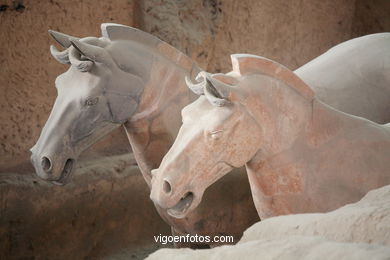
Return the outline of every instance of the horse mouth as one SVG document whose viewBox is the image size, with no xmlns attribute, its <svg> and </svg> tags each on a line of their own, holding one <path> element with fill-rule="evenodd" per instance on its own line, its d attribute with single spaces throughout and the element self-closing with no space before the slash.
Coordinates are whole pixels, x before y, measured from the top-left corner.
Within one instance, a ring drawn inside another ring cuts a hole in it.
<svg viewBox="0 0 390 260">
<path fill-rule="evenodd" d="M 65 185 L 67 182 L 72 172 L 74 164 L 74 159 L 68 159 L 66 162 L 62 172 L 60 178 L 54 181 L 52 181 L 53 184 L 58 185 Z"/>
<path fill-rule="evenodd" d="M 167 211 L 170 216 L 177 218 L 184 218 L 186 215 L 193 202 L 194 196 L 195 195 L 191 192 L 187 192 L 179 201 L 174 207 L 168 209 L 168 211 Z"/>
</svg>

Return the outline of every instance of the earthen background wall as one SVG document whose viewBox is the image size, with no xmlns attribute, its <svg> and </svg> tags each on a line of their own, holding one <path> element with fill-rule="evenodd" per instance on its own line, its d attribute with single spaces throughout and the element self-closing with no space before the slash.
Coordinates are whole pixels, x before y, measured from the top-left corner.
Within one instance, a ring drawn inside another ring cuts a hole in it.
<svg viewBox="0 0 390 260">
<path fill-rule="evenodd" d="M 299 67 L 338 43 L 359 36 L 375 32 L 390 31 L 390 1 L 386 0 L 217 0 L 107 0 L 103 1 L 89 0 L 28 0 L 22 1 L 0 0 L 0 172 L 11 170 L 15 172 L 31 172 L 32 168 L 29 162 L 29 149 L 36 141 L 49 113 L 56 96 L 54 81 L 57 75 L 67 70 L 67 66 L 59 64 L 50 56 L 49 45 L 54 43 L 47 33 L 48 28 L 81 37 L 100 35 L 99 23 L 114 22 L 138 27 L 159 37 L 191 56 L 203 68 L 211 72 L 229 71 L 230 66 L 229 54 L 234 53 L 250 53 L 265 56 L 275 60 L 293 69 Z M 124 133 L 119 129 L 84 154 L 88 157 L 129 152 L 129 147 Z"/>
</svg>

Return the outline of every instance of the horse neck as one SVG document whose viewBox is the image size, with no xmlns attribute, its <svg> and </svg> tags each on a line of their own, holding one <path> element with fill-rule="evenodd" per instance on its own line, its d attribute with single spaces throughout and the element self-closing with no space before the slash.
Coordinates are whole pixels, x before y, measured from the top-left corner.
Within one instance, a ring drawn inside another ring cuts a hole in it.
<svg viewBox="0 0 390 260">
<path fill-rule="evenodd" d="M 240 101 L 246 108 L 248 112 L 258 124 L 260 129 L 259 136 L 259 140 L 262 140 L 259 147 L 265 155 L 271 155 L 287 149 L 302 133 L 310 121 L 312 116 L 313 98 L 308 98 L 302 95 L 293 88 L 288 86 L 282 82 L 270 77 L 259 75 L 254 75 L 253 79 L 249 79 L 245 84 L 240 85 Z"/>
<path fill-rule="evenodd" d="M 196 73 L 197 66 L 183 54 L 179 54 L 174 61 L 165 59 L 158 59 L 152 64 L 150 76 L 149 80 L 146 84 L 136 113 L 132 117 L 124 126 L 136 159 L 144 178 L 150 187 L 151 175 L 151 170 L 157 168 L 173 143 L 181 124 L 181 109 L 196 98 L 189 90 L 185 83 L 184 77 Z"/>
<path fill-rule="evenodd" d="M 274 146 L 275 150 L 259 149 L 255 155 L 246 165 L 248 174 L 250 179 L 261 171 L 261 168 L 265 165 L 285 165 L 290 161 L 298 160 L 303 160 L 307 157 L 311 161 L 313 153 L 321 154 L 322 145 L 329 142 L 336 143 L 340 140 L 342 142 L 346 137 L 352 133 L 356 134 L 360 131 L 369 136 L 376 133 L 378 125 L 365 119 L 347 114 L 337 110 L 323 103 L 316 98 L 314 98 L 311 103 L 310 112 L 306 118 L 307 122 L 299 127 L 296 135 L 289 140 L 285 146 Z M 275 132 L 276 134 L 263 137 L 263 139 L 272 142 L 272 140 L 286 140 L 285 135 Z M 277 148 L 283 147 L 283 150 Z"/>
</svg>

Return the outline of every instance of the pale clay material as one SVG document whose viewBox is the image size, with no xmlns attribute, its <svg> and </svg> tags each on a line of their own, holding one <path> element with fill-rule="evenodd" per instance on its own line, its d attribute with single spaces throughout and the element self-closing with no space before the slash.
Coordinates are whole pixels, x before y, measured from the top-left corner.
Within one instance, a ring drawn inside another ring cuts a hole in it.
<svg viewBox="0 0 390 260">
<path fill-rule="evenodd" d="M 286 259 L 290 260 L 313 259 L 389 259 L 390 253 L 390 186 L 386 186 L 379 189 L 371 191 L 359 202 L 345 206 L 329 213 L 312 213 L 273 217 L 257 223 L 246 230 L 241 240 L 235 246 L 225 246 L 204 250 L 178 249 L 160 249 L 149 256 L 147 260 L 162 259 L 176 260 L 183 259 L 219 259 L 223 260 L 232 259 L 260 259 L 268 260 L 275 259 Z"/>
<path fill-rule="evenodd" d="M 204 72 L 199 73 L 196 84 L 187 79 L 187 85 L 196 93 L 202 95 L 197 100 L 182 110 L 183 124 L 173 145 L 165 156 L 158 170 L 153 171 L 151 198 L 156 204 L 167 209 L 177 217 L 183 217 L 197 207 L 206 188 L 235 168 L 246 165 L 254 202 L 260 219 L 286 214 L 313 212 L 325 212 L 358 200 L 370 190 L 390 183 L 390 124 L 381 125 L 365 119 L 344 113 L 323 103 L 315 96 L 315 92 L 294 73 L 276 62 L 255 55 L 238 54 L 232 56 L 233 71 L 226 74 L 211 74 Z M 388 75 L 390 61 L 388 52 L 383 52 L 384 61 L 377 56 L 380 65 L 375 75 L 380 79 L 372 78 L 373 84 L 382 84 Z M 370 79 L 357 78 L 365 82 Z"/>
<path fill-rule="evenodd" d="M 51 32 L 52 36 L 64 47 L 65 51 L 58 51 L 53 45 L 50 51 L 59 62 L 71 65 L 68 71 L 59 76 L 56 81 L 58 96 L 49 118 L 36 145 L 32 149 L 32 161 L 39 177 L 61 185 L 66 182 L 80 153 L 112 130 L 122 125 L 127 133 L 138 164 L 149 187 L 151 178 L 150 170 L 159 166 L 163 157 L 172 144 L 181 124 L 180 112 L 183 107 L 195 100 L 196 96 L 191 93 L 186 86 L 184 78 L 196 75 L 200 70 L 189 58 L 169 45 L 148 34 L 127 26 L 112 24 L 102 24 L 102 38 L 89 37 L 80 39 L 56 32 Z M 225 201 L 227 197 L 217 189 L 226 187 L 220 184 L 201 205 L 184 219 L 177 219 L 170 216 L 166 210 L 156 205 L 157 209 L 166 222 L 170 224 L 176 233 L 218 234 L 222 232 L 240 237 L 241 233 L 254 221 L 247 215 L 252 211 L 241 203 Z M 334 72 L 324 73 L 320 56 L 309 66 L 303 66 L 299 72 L 310 80 L 317 78 L 318 86 L 326 90 L 329 78 Z M 370 105 L 361 111 L 361 106 L 349 107 L 347 112 L 359 111 L 357 115 L 366 116 L 381 122 L 390 117 L 382 111 L 384 104 L 376 103 Z M 245 186 L 245 176 L 236 170 L 237 174 L 229 174 L 223 184 L 227 183 Z M 349 78 L 349 82 L 343 81 L 341 86 L 333 83 L 330 87 L 355 94 L 352 90 L 356 85 L 356 78 Z M 347 50 L 342 52 L 344 56 L 328 54 L 329 58 L 327 62 L 337 66 L 350 54 Z M 373 86 L 371 91 L 365 93 L 369 99 L 380 90 L 380 86 Z M 385 35 L 371 36 L 373 43 L 382 41 Z M 322 99 L 327 102 L 326 91 L 322 91 Z M 370 67 L 374 65 L 368 62 L 361 67 Z M 352 99 L 339 95 L 347 101 Z"/>
<path fill-rule="evenodd" d="M 60 52 L 55 47 L 51 47 L 52 54 L 59 62 L 71 65 L 68 71 L 58 77 L 56 81 L 58 96 L 50 116 L 37 143 L 32 149 L 32 161 L 39 176 L 57 184 L 65 184 L 74 168 L 74 164 L 80 153 L 107 133 L 122 125 L 127 133 L 135 157 L 146 182 L 150 187 L 151 169 L 158 167 L 162 158 L 173 142 L 181 123 L 180 112 L 183 107 L 197 98 L 185 85 L 184 77 L 197 74 L 200 70 L 189 58 L 169 45 L 148 34 L 130 27 L 112 24 L 102 24 L 103 37 L 99 39 L 92 37 L 78 39 L 56 32 L 50 32 L 54 38 L 67 49 Z M 224 182 L 229 188 L 233 183 L 242 191 L 241 198 L 232 204 L 231 200 L 221 203 L 228 191 L 217 190 L 209 195 L 210 199 L 185 220 L 178 220 L 168 215 L 166 210 L 156 207 L 160 215 L 172 228 L 173 233 L 182 234 L 191 233 L 216 235 L 220 232 L 225 232 L 239 239 L 246 228 L 258 220 L 251 198 L 248 181 L 240 171 L 245 171 L 244 167 Z M 246 208 L 234 213 L 240 207 Z"/>
</svg>

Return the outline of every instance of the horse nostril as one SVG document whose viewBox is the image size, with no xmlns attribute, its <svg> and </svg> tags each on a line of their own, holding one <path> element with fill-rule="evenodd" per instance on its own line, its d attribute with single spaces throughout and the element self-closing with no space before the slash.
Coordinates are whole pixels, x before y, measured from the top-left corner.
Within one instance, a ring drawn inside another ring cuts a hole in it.
<svg viewBox="0 0 390 260">
<path fill-rule="evenodd" d="M 46 172 L 47 172 L 51 170 L 51 164 L 50 160 L 46 157 L 43 157 L 41 163 L 42 169 Z"/>
<path fill-rule="evenodd" d="M 164 192 L 166 193 L 170 193 L 172 189 L 171 190 L 171 186 L 168 181 L 164 180 L 163 187 Z"/>
</svg>

